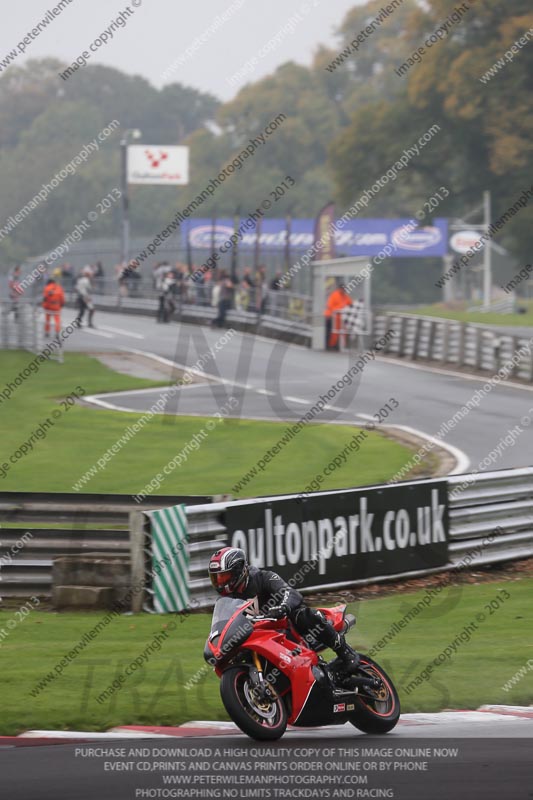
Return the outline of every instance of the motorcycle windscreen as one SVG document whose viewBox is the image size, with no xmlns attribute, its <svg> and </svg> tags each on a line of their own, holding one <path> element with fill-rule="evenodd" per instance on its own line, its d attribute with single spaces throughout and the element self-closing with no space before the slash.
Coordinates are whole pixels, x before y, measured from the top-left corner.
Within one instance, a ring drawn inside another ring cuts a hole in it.
<svg viewBox="0 0 533 800">
<path fill-rule="evenodd" d="M 218 598 L 213 613 L 211 629 L 209 637 L 209 641 L 221 649 L 222 653 L 226 654 L 244 642 L 251 634 L 253 630 L 253 625 L 243 613 L 251 604 L 249 600 L 230 598 Z M 227 625 L 231 619 L 231 625 Z M 241 613 L 237 612 L 242 609 Z"/>
</svg>

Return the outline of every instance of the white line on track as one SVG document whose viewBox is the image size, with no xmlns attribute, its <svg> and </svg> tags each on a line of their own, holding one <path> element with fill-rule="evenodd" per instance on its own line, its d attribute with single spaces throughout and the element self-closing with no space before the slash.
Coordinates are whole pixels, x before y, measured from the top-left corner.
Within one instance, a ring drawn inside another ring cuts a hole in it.
<svg viewBox="0 0 533 800">
<path fill-rule="evenodd" d="M 382 426 L 390 427 L 410 433 L 448 451 L 456 461 L 454 468 L 449 474 L 461 474 L 466 472 L 471 463 L 466 453 L 453 445 L 444 442 L 426 433 L 412 427 L 401 425 Z M 250 384 L 244 384 L 221 378 L 217 376 L 191 368 L 186 365 L 178 363 L 152 353 L 133 348 L 121 347 L 121 350 L 152 358 L 162 363 L 212 380 L 222 384 L 242 388 L 262 394 L 276 394 L 267 390 L 258 389 Z M 101 395 L 85 397 L 85 402 L 91 402 L 107 409 L 132 413 L 145 413 L 138 410 L 126 408 L 108 403 L 100 399 Z M 292 396 L 287 396 L 283 400 L 300 404 L 310 405 L 310 401 Z M 348 409 L 342 409 L 335 406 L 326 405 L 325 409 L 347 413 Z M 430 367 L 429 371 L 434 371 L 443 374 L 449 374 L 464 377 L 462 373 L 451 373 L 447 371 L 437 370 Z M 373 420 L 373 416 L 358 412 L 356 416 L 363 420 Z M 130 394 L 150 391 L 154 390 L 135 390 L 131 392 L 125 392 L 121 394 Z M 420 368 L 420 365 L 401 365 Z M 110 396 L 116 396 L 120 393 L 114 393 Z M 480 377 L 475 379 L 484 382 Z M 165 387 L 161 387 L 160 391 L 163 392 Z M 344 424 L 354 424 L 353 421 Z M 388 359 L 379 359 L 385 361 Z"/>
<path fill-rule="evenodd" d="M 81 328 L 82 331 L 91 335 L 98 336 L 111 339 L 115 338 L 113 334 L 104 332 L 104 331 L 93 329 L 86 327 L 85 328 Z"/>
<path fill-rule="evenodd" d="M 117 328 L 112 326 L 106 325 L 100 325 L 99 329 L 106 331 L 133 338 L 143 340 L 146 338 L 144 335 L 125 330 L 121 328 Z"/>
<path fill-rule="evenodd" d="M 85 402 L 99 406 L 108 410 L 115 411 L 119 411 L 123 412 L 140 414 L 147 413 L 135 409 L 123 407 L 118 405 L 101 400 L 98 396 L 87 396 L 83 398 Z"/>
<path fill-rule="evenodd" d="M 91 399 L 96 398 L 105 398 L 127 396 L 141 396 L 147 394 L 159 393 L 160 395 L 172 391 L 176 388 L 175 385 L 164 385 L 164 386 L 140 389 L 121 390 L 119 391 L 102 393 L 91 395 Z M 209 384 L 189 384 L 180 387 L 180 390 L 196 388 L 205 388 L 209 386 Z"/>
<path fill-rule="evenodd" d="M 153 353 L 133 348 L 121 347 L 121 350 L 152 358 L 160 362 L 173 367 L 227 386 L 233 386 L 251 391 L 259 391 L 253 385 L 219 377 L 210 373 L 193 368 L 181 363 L 177 362 L 171 360 Z"/>
<path fill-rule="evenodd" d="M 445 442 L 417 429 L 408 426 L 395 424 L 382 427 L 395 428 L 410 433 L 426 440 L 437 446 L 446 450 L 456 459 L 456 465 L 449 474 L 461 474 L 466 472 L 471 463 L 466 453 L 453 445 Z M 373 416 L 362 413 L 358 413 L 359 417 L 368 421 L 373 421 Z"/>
<path fill-rule="evenodd" d="M 456 475 L 466 473 L 471 463 L 470 459 L 465 452 L 455 446 L 450 444 L 430 435 L 409 426 L 399 425 L 392 425 L 388 427 L 396 428 L 415 435 L 425 439 L 439 447 L 448 451 L 456 460 L 456 466 L 447 474 Z"/>
</svg>

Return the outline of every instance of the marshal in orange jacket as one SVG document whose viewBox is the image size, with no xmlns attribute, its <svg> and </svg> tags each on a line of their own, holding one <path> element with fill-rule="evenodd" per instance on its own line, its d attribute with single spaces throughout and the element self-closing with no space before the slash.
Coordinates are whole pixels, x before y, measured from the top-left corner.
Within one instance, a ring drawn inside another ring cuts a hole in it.
<svg viewBox="0 0 533 800">
<path fill-rule="evenodd" d="M 65 300 L 64 292 L 62 288 L 59 284 L 51 282 L 46 285 L 43 294 L 43 308 L 47 311 L 53 313 L 58 313 L 62 308 L 64 306 Z"/>
<path fill-rule="evenodd" d="M 324 313 L 326 320 L 327 341 L 328 349 L 337 349 L 339 342 L 339 335 L 341 328 L 341 312 L 347 306 L 352 304 L 352 300 L 343 288 L 339 287 L 329 295 Z"/>
<path fill-rule="evenodd" d="M 339 312 L 345 307 L 352 304 L 352 300 L 348 294 L 341 288 L 337 288 L 328 297 L 326 308 L 323 315 L 330 318 L 335 312 Z"/>
</svg>

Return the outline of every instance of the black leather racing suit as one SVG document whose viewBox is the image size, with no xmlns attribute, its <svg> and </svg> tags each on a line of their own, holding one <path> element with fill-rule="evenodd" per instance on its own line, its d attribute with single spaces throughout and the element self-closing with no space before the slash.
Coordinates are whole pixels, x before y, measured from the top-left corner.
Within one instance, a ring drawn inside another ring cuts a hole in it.
<svg viewBox="0 0 533 800">
<path fill-rule="evenodd" d="M 230 594 L 235 598 L 249 599 L 257 597 L 260 613 L 268 614 L 269 608 L 282 605 L 286 606 L 288 617 L 300 635 L 306 638 L 308 635 L 311 642 L 314 638 L 327 647 L 331 648 L 338 654 L 343 652 L 346 647 L 344 636 L 336 632 L 334 628 L 320 612 L 305 605 L 302 595 L 288 584 L 276 573 L 267 569 L 260 569 L 254 566 L 250 566 L 247 586 L 242 592 Z"/>
</svg>

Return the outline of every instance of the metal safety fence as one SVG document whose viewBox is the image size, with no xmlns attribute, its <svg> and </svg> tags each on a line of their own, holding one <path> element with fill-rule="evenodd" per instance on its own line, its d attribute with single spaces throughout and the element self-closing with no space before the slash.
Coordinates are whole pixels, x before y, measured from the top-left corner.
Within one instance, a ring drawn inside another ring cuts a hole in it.
<svg viewBox="0 0 533 800">
<path fill-rule="evenodd" d="M 404 569 L 331 583 L 316 578 L 296 588 L 304 593 L 330 589 L 337 589 L 431 574 L 474 566 L 480 566 L 533 556 L 533 467 L 474 475 L 454 476 L 445 480 L 448 509 L 448 537 L 447 556 L 441 565 L 415 569 Z M 207 574 L 208 557 L 215 549 L 236 542 L 225 520 L 230 509 L 237 519 L 242 515 L 244 528 L 250 518 L 250 513 L 257 515 L 258 506 L 277 498 L 262 498 L 258 500 L 217 503 L 187 507 L 188 531 L 191 544 L 196 545 L 190 571 L 190 589 L 197 606 L 209 606 L 215 601 Z M 405 494 L 424 486 L 429 490 L 442 481 L 414 481 L 391 486 L 371 487 L 380 493 L 380 501 L 386 513 L 392 513 L 388 498 L 393 488 Z M 316 497 L 323 506 L 328 502 L 334 509 L 346 492 L 317 492 Z M 278 500 L 297 499 L 298 495 L 280 496 Z M 284 533 L 291 535 L 287 526 Z M 360 489 L 359 494 L 369 490 Z"/>
<path fill-rule="evenodd" d="M 137 504 L 130 495 L 106 495 L 96 494 L 0 492 L 0 596 L 5 598 L 35 595 L 46 597 L 52 596 L 52 577 L 54 560 L 64 556 L 79 557 L 90 556 L 117 557 L 130 564 L 132 559 L 133 524 L 143 512 L 182 502 L 188 504 L 200 502 L 208 507 L 211 498 L 204 496 L 152 496 Z"/>
<path fill-rule="evenodd" d="M 511 376 L 533 383 L 533 352 L 531 337 L 500 332 L 496 329 L 479 324 L 459 322 L 454 320 L 393 313 L 375 315 L 372 335 L 375 340 L 391 329 L 395 332 L 395 336 L 391 337 L 385 351 L 390 354 L 411 360 L 421 359 L 478 371 L 495 373 L 518 354 Z"/>
<path fill-rule="evenodd" d="M 40 323 L 40 316 L 35 306 L 30 303 L 18 300 L 0 302 L 0 349 L 24 349 L 34 352 L 38 350 L 43 337 L 43 327 Z"/>
<path fill-rule="evenodd" d="M 187 601 L 196 608 L 212 606 L 214 597 L 207 573 L 208 558 L 218 548 L 228 544 L 246 546 L 254 563 L 270 566 L 283 574 L 300 575 L 298 589 L 305 593 L 356 586 L 502 562 L 533 556 L 533 468 L 523 468 L 312 494 L 303 499 L 298 495 L 282 495 L 258 499 L 216 502 L 216 498 L 153 497 L 141 508 L 129 498 L 118 496 L 1 494 L 0 594 L 4 596 L 52 595 L 52 562 L 60 556 L 82 554 L 120 555 L 130 564 L 132 586 L 143 580 L 147 591 L 135 594 L 135 610 L 163 610 L 154 608 L 154 589 L 147 571 L 168 581 L 185 549 L 180 541 L 187 538 Z M 167 529 L 163 546 L 154 548 L 146 513 L 176 506 L 177 501 L 184 511 L 174 527 L 182 527 L 182 538 L 169 539 Z M 367 526 L 379 506 L 379 536 Z M 314 541 L 311 535 L 307 554 L 305 536 L 312 533 L 313 512 L 317 521 Z M 349 530 L 345 544 L 339 534 L 342 518 Z M 184 587 L 184 563 L 180 563 L 181 574 L 173 577 Z M 306 559 L 314 564 L 313 570 L 305 570 Z M 23 547 L 16 545 L 28 531 Z M 351 535 L 356 553 L 347 545 Z M 444 527 L 446 531 L 446 548 L 442 547 Z M 282 551 L 286 566 L 279 564 Z M 321 550 L 325 569 L 321 574 Z"/>
</svg>

